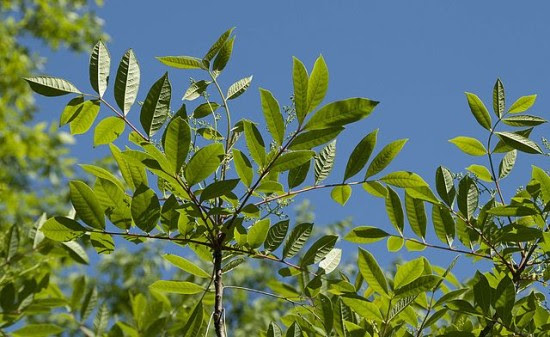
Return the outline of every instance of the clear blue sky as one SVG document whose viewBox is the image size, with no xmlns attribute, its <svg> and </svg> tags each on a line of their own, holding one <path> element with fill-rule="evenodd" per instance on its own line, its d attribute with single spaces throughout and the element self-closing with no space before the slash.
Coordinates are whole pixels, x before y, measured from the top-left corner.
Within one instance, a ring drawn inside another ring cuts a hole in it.
<svg viewBox="0 0 550 337">
<path fill-rule="evenodd" d="M 361 137 L 379 127 L 379 145 L 400 138 L 411 138 L 404 150 L 388 170 L 411 170 L 419 173 L 432 184 L 435 170 L 441 164 L 457 172 L 474 163 L 486 165 L 486 158 L 467 157 L 446 140 L 459 135 L 487 137 L 470 113 L 464 95 L 465 90 L 476 93 L 491 107 L 492 86 L 499 76 L 505 85 L 508 105 L 521 95 L 540 94 L 532 112 L 547 118 L 550 110 L 550 4 L 546 1 L 430 1 L 212 1 L 204 2 L 168 1 L 149 2 L 141 1 L 108 1 L 97 13 L 105 20 L 105 30 L 111 37 L 108 47 L 113 58 L 112 73 L 126 48 L 134 48 L 142 69 L 142 83 L 138 99 L 144 99 L 148 87 L 168 69 L 153 58 L 164 55 L 202 55 L 223 31 L 235 25 L 237 38 L 231 63 L 220 79 L 224 87 L 243 77 L 254 74 L 253 86 L 231 107 L 238 117 L 261 119 L 258 87 L 270 89 L 282 104 L 288 104 L 292 89 L 291 75 L 292 55 L 301 58 L 309 69 L 318 55 L 323 54 L 329 67 L 330 83 L 326 102 L 353 96 L 362 96 L 381 101 L 373 114 L 362 122 L 346 130 L 338 143 L 338 166 L 332 175 L 334 181 L 340 181 L 347 157 Z M 306 196 L 315 204 L 317 224 L 322 224 L 353 215 L 355 225 L 369 225 L 392 229 L 381 201 L 370 197 L 357 187 L 347 207 L 340 207 L 330 200 L 329 191 L 312 193 Z M 46 73 L 70 79 L 81 88 L 90 88 L 87 79 L 88 55 L 47 53 Z M 107 153 L 106 148 L 91 151 L 92 134 L 78 137 L 74 152 L 83 162 L 93 161 L 94 156 Z M 173 105 L 177 105 L 190 77 L 200 78 L 199 73 L 170 70 L 174 93 Z M 64 99 L 37 99 L 44 108 L 40 118 L 56 121 L 65 103 Z M 530 170 L 529 165 L 521 165 L 511 176 L 511 187 L 525 182 L 516 180 Z M 423 252 L 439 263 L 446 264 L 454 255 L 428 251 Z M 386 257 L 379 245 L 370 245 L 376 256 Z M 537 161 L 539 166 L 548 169 L 548 156 Z M 139 110 L 135 108 L 129 113 L 137 122 Z M 538 142 L 543 135 L 539 133 L 532 137 Z M 526 160 L 528 156 L 520 155 L 519 160 Z M 549 139 L 548 127 L 543 128 Z"/>
</svg>

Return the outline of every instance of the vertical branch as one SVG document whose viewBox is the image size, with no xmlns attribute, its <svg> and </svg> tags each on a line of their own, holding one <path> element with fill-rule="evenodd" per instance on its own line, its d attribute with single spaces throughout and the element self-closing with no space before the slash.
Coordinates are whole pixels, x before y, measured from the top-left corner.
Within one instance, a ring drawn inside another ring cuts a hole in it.
<svg viewBox="0 0 550 337">
<path fill-rule="evenodd" d="M 214 320 L 214 324 L 217 337 L 227 337 L 225 330 L 224 312 L 223 303 L 223 294 L 222 271 L 222 251 L 220 247 L 216 247 L 213 254 L 214 260 L 214 275 L 215 297 Z"/>
</svg>

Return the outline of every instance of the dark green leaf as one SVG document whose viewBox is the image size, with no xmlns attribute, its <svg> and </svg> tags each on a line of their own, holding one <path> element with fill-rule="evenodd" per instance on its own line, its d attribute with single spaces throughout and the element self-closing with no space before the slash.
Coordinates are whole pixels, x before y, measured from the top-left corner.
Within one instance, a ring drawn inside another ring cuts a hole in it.
<svg viewBox="0 0 550 337">
<path fill-rule="evenodd" d="M 306 242 L 310 235 L 313 227 L 313 223 L 303 223 L 296 226 L 292 231 L 284 246 L 283 251 L 283 258 L 290 258 L 296 255 Z"/>
<path fill-rule="evenodd" d="M 410 296 L 414 296 L 427 291 L 431 290 L 439 281 L 441 277 L 434 275 L 424 275 L 409 283 L 395 290 L 395 298 L 402 298 Z"/>
<path fill-rule="evenodd" d="M 426 229 L 427 221 L 425 209 L 424 205 L 424 201 L 411 197 L 409 193 L 405 193 L 405 206 L 408 220 L 411 227 L 414 233 L 424 239 L 426 234 Z"/>
<path fill-rule="evenodd" d="M 323 148 L 315 158 L 314 169 L 315 184 L 318 184 L 327 178 L 333 168 L 336 151 L 336 139 L 329 144 Z"/>
<path fill-rule="evenodd" d="M 215 172 L 221 163 L 224 155 L 224 146 L 220 143 L 214 143 L 206 146 L 197 151 L 191 159 L 185 169 L 185 177 L 189 185 L 192 186 L 209 177 L 213 173 Z"/>
<path fill-rule="evenodd" d="M 361 171 L 366 164 L 370 156 L 373 151 L 376 144 L 378 129 L 376 129 L 361 140 L 354 149 L 349 158 L 346 167 L 344 177 L 344 181 L 352 177 Z"/>
<path fill-rule="evenodd" d="M 75 261 L 78 263 L 83 264 L 89 264 L 89 258 L 85 250 L 80 244 L 75 241 L 67 241 L 69 242 L 64 242 L 62 243 L 62 247 L 67 251 L 69 256 Z"/>
<path fill-rule="evenodd" d="M 474 214 L 474 213 L 477 208 L 478 204 L 479 193 L 477 187 L 470 177 L 464 177 L 459 183 L 459 189 L 457 201 L 458 201 L 458 207 L 461 212 L 466 218 L 466 219 L 470 219 Z"/>
<path fill-rule="evenodd" d="M 335 244 L 339 237 L 335 235 L 325 235 L 312 244 L 312 245 L 306 252 L 301 260 L 300 265 L 304 267 L 311 264 L 320 262 L 334 247 Z"/>
<path fill-rule="evenodd" d="M 6 261 L 8 262 L 14 257 L 17 252 L 19 245 L 19 232 L 18 227 L 15 226 L 17 225 L 12 225 L 8 231 L 7 240 Z"/>
<path fill-rule="evenodd" d="M 506 132 L 495 132 L 504 143 L 509 146 L 520 151 L 528 153 L 537 154 L 541 154 L 543 153 L 539 146 L 534 142 L 527 138 L 520 135 L 516 133 Z"/>
<path fill-rule="evenodd" d="M 439 195 L 448 206 L 452 205 L 456 194 L 456 190 L 454 184 L 453 177 L 451 171 L 441 165 L 436 171 L 436 189 Z"/>
<path fill-rule="evenodd" d="M 213 70 L 219 72 L 220 72 L 224 69 L 228 62 L 231 56 L 233 48 L 235 37 L 233 37 L 226 41 L 220 49 L 213 63 Z"/>
<path fill-rule="evenodd" d="M 288 329 L 285 335 L 285 337 L 301 337 L 303 336 L 301 327 L 299 326 L 297 322 L 293 322 L 291 326 Z"/>
<path fill-rule="evenodd" d="M 23 327 L 13 331 L 13 337 L 46 337 L 62 333 L 65 329 L 57 325 L 53 324 L 47 324 L 28 324 Z"/>
<path fill-rule="evenodd" d="M 153 190 L 144 185 L 137 186 L 137 188 L 132 198 L 131 205 L 131 214 L 136 226 L 145 232 L 149 233 L 155 228 L 160 218 L 160 204 L 157 196 Z"/>
<path fill-rule="evenodd" d="M 110 56 L 108 51 L 106 47 L 102 41 L 98 41 L 94 47 L 90 58 L 89 67 L 90 82 L 93 89 L 98 93 L 100 97 L 103 96 L 108 84 L 109 75 L 110 71 Z"/>
<path fill-rule="evenodd" d="M 115 247 L 114 240 L 110 235 L 96 232 L 92 232 L 90 235 L 90 242 L 98 254 L 110 254 L 114 251 Z"/>
<path fill-rule="evenodd" d="M 513 116 L 507 117 L 502 119 L 502 122 L 507 125 L 519 127 L 521 127 L 536 126 L 547 122 L 548 121 L 538 116 L 526 115 L 515 115 L 517 116 Z"/>
<path fill-rule="evenodd" d="M 506 154 L 501 161 L 499 165 L 499 178 L 502 179 L 506 177 L 510 173 L 514 166 L 516 161 L 517 155 L 517 150 L 512 150 L 514 151 L 507 152 Z"/>
<path fill-rule="evenodd" d="M 174 173 L 178 174 L 186 159 L 189 151 L 191 140 L 191 132 L 188 123 L 180 117 L 175 117 L 168 125 L 166 131 L 166 135 L 164 139 L 164 148 L 166 156 L 168 160 L 174 168 Z"/>
<path fill-rule="evenodd" d="M 503 85 L 500 79 L 497 79 L 493 89 L 493 109 L 495 114 L 499 118 L 503 116 L 505 112 L 505 93 Z"/>
<path fill-rule="evenodd" d="M 197 119 L 202 118 L 208 116 L 212 116 L 215 111 L 220 107 L 220 105 L 214 102 L 208 102 L 200 105 L 195 109 L 192 115 L 192 117 Z"/>
<path fill-rule="evenodd" d="M 140 119 L 141 124 L 149 137 L 153 136 L 162 126 L 166 120 L 170 111 L 171 90 L 171 86 L 167 71 L 163 76 L 152 85 L 141 108 Z"/>
<path fill-rule="evenodd" d="M 114 88 L 114 92 L 115 100 L 125 116 L 128 113 L 137 96 L 140 80 L 140 68 L 132 49 L 129 49 L 124 55 L 119 65 L 116 76 Z"/>
<path fill-rule="evenodd" d="M 390 236 L 390 234 L 381 229 L 376 227 L 366 226 L 360 226 L 352 229 L 344 238 L 346 240 L 355 243 L 362 244 L 366 244 L 376 242 L 381 240 L 386 237 Z"/>
<path fill-rule="evenodd" d="M 434 228 L 435 233 L 438 238 L 443 242 L 451 246 L 455 235 L 455 225 L 454 220 L 451 215 L 449 211 L 446 207 L 437 205 L 433 205 L 432 212 L 432 221 Z"/>
<path fill-rule="evenodd" d="M 236 27 L 233 27 L 224 32 L 210 48 L 206 54 L 203 58 L 203 60 L 208 61 L 212 60 L 218 53 L 225 43 L 234 29 Z"/>
<path fill-rule="evenodd" d="M 391 222 L 397 230 L 401 233 L 403 232 L 404 224 L 404 215 L 402 206 L 400 198 L 398 194 L 392 188 L 388 186 L 387 189 L 387 193 L 385 199 L 385 205 L 386 211 Z"/>
<path fill-rule="evenodd" d="M 63 79 L 54 77 L 46 76 L 39 76 L 35 77 L 25 78 L 23 79 L 28 82 L 29 85 L 33 91 L 44 96 L 59 96 L 71 93 L 81 94 L 80 90 L 79 90 L 71 83 Z"/>
<path fill-rule="evenodd" d="M 272 322 L 269 325 L 267 332 L 267 337 L 282 337 L 282 331 L 277 324 L 276 324 Z"/>
<path fill-rule="evenodd" d="M 294 138 L 289 147 L 289 149 L 294 150 L 308 150 L 320 145 L 324 144 L 332 140 L 337 137 L 344 128 L 342 127 L 336 127 L 334 128 L 323 129 L 308 131 L 300 134 Z"/>
<path fill-rule="evenodd" d="M 240 180 L 238 179 L 228 179 L 226 180 L 221 180 L 213 183 L 207 186 L 202 192 L 200 196 L 201 201 L 213 199 L 227 194 L 233 190 L 238 184 Z"/>
<path fill-rule="evenodd" d="M 267 237 L 264 243 L 264 248 L 269 251 L 274 251 L 280 246 L 284 239 L 288 231 L 289 225 L 289 220 L 284 220 L 278 222 L 270 228 L 268 232 Z"/>
<path fill-rule="evenodd" d="M 250 121 L 244 121 L 244 131 L 245 135 L 246 143 L 251 155 L 253 160 L 257 163 L 259 167 L 263 167 L 266 162 L 265 145 L 260 133 L 256 126 Z"/>
<path fill-rule="evenodd" d="M 293 188 L 302 184 L 305 180 L 309 171 L 311 164 L 311 160 L 310 160 L 305 163 L 297 167 L 293 168 L 289 171 L 287 179 L 289 188 Z"/>
<path fill-rule="evenodd" d="M 229 87 L 227 91 L 226 98 L 228 100 L 234 99 L 238 97 L 246 91 L 250 85 L 251 82 L 253 78 L 253 76 L 249 76 L 249 77 L 244 78 L 236 82 Z"/>
<path fill-rule="evenodd" d="M 315 152 L 310 150 L 298 150 L 296 151 L 289 151 L 283 154 L 276 159 L 271 166 L 270 169 L 271 172 L 283 172 L 302 165 L 311 160 L 315 154 Z"/>
</svg>

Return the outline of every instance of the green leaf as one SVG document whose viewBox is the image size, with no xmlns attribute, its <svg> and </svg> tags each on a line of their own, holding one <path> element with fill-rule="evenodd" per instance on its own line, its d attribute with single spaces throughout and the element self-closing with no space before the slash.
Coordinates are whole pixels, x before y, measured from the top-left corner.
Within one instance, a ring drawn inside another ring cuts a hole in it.
<svg viewBox="0 0 550 337">
<path fill-rule="evenodd" d="M 80 244 L 75 241 L 67 241 L 69 242 L 64 242 L 62 243 L 62 247 L 67 251 L 69 256 L 75 261 L 78 263 L 83 264 L 89 264 L 89 258 L 85 250 Z"/>
<path fill-rule="evenodd" d="M 6 260 L 8 262 L 16 255 L 19 245 L 19 232 L 18 227 L 15 226 L 17 225 L 12 225 L 9 230 L 8 232 L 7 239 Z"/>
<path fill-rule="evenodd" d="M 195 57 L 187 56 L 164 56 L 162 57 L 156 57 L 156 59 L 165 65 L 173 68 L 182 69 L 206 69 L 203 64 L 201 59 Z"/>
<path fill-rule="evenodd" d="M 333 327 L 334 320 L 333 315 L 333 310 L 331 301 L 329 297 L 321 293 L 320 292 L 317 298 L 319 305 L 315 305 L 316 311 L 320 312 L 320 316 L 322 317 L 324 329 L 328 337 L 331 334 Z"/>
<path fill-rule="evenodd" d="M 523 112 L 527 110 L 534 104 L 537 97 L 537 95 L 530 95 L 526 96 L 523 96 L 517 99 L 510 107 L 508 111 L 510 113 L 518 113 Z"/>
<path fill-rule="evenodd" d="M 203 58 L 203 60 L 208 61 L 212 60 L 218 53 L 225 43 L 234 29 L 234 27 L 233 27 L 224 32 L 210 48 Z"/>
<path fill-rule="evenodd" d="M 268 234 L 270 223 L 269 217 L 265 219 L 261 220 L 252 225 L 248 232 L 247 238 L 250 248 L 254 249 L 260 247 L 266 240 Z"/>
<path fill-rule="evenodd" d="M 405 188 L 406 192 L 408 192 L 413 198 L 421 200 L 426 201 L 433 204 L 439 204 L 440 200 L 436 197 L 432 191 L 429 186 L 416 186 L 418 187 Z"/>
<path fill-rule="evenodd" d="M 307 104 L 306 113 L 313 111 L 325 97 L 328 86 L 329 78 L 328 69 L 322 55 L 320 55 L 315 62 L 307 86 Z"/>
<path fill-rule="evenodd" d="M 423 274 L 424 270 L 424 259 L 421 257 L 397 266 L 397 270 L 394 279 L 394 288 L 396 289 L 411 282 L 415 280 Z"/>
<path fill-rule="evenodd" d="M 298 134 L 294 139 L 289 146 L 289 149 L 294 150 L 308 150 L 320 145 L 324 144 L 332 140 L 337 137 L 344 128 L 342 127 L 335 127 L 333 128 L 323 129 L 308 131 Z"/>
<path fill-rule="evenodd" d="M 377 181 L 366 181 L 366 182 L 362 184 L 363 189 L 373 196 L 380 198 L 385 198 L 387 194 L 387 189 L 382 184 Z"/>
<path fill-rule="evenodd" d="M 548 174 L 542 169 L 536 166 L 532 165 L 532 178 L 537 181 L 538 181 L 540 185 L 540 189 L 542 197 L 544 203 L 546 203 L 550 202 L 550 178 Z"/>
<path fill-rule="evenodd" d="M 372 161 L 367 169 L 366 173 L 365 178 L 366 179 L 380 172 L 390 164 L 393 160 L 400 152 L 407 141 L 407 139 L 400 139 L 392 142 L 384 147 L 375 157 Z"/>
<path fill-rule="evenodd" d="M 500 118 L 504 115 L 505 111 L 505 93 L 503 85 L 500 79 L 497 79 L 493 89 L 493 109 L 496 116 Z"/>
<path fill-rule="evenodd" d="M 73 240 L 79 237 L 84 234 L 87 230 L 83 227 L 77 222 L 71 219 L 64 217 L 55 217 L 49 219 L 45 222 L 41 228 L 41 230 L 47 238 L 56 241 L 65 242 Z"/>
<path fill-rule="evenodd" d="M 98 41 L 94 47 L 90 58 L 89 67 L 90 82 L 93 89 L 102 97 L 106 89 L 107 88 L 110 70 L 110 55 L 106 47 L 102 41 Z"/>
<path fill-rule="evenodd" d="M 319 264 L 319 268 L 323 269 L 326 275 L 327 274 L 328 274 L 335 270 L 338 266 L 340 262 L 342 255 L 342 250 L 337 248 L 335 248 L 331 250 Z"/>
<path fill-rule="evenodd" d="M 57 325 L 51 324 L 29 324 L 13 332 L 13 337 L 46 337 L 62 333 L 65 329 Z"/>
<path fill-rule="evenodd" d="M 304 65 L 300 60 L 293 56 L 293 79 L 294 97 L 294 101 L 296 113 L 297 118 L 300 125 L 302 124 L 308 112 L 308 74 L 306 69 Z"/>
<path fill-rule="evenodd" d="M 287 178 L 289 189 L 291 189 L 302 184 L 305 180 L 309 171 L 311 164 L 311 160 L 310 160 L 305 163 L 297 167 L 291 169 L 288 174 Z"/>
<path fill-rule="evenodd" d="M 369 252 L 361 248 L 359 248 L 358 258 L 357 262 L 359 270 L 365 280 L 372 289 L 376 292 L 382 294 L 388 294 L 388 286 L 387 281 L 382 270 L 373 255 Z"/>
<path fill-rule="evenodd" d="M 501 161 L 499 165 L 499 178 L 502 179 L 506 177 L 510 173 L 514 166 L 516 161 L 517 155 L 517 150 L 512 150 L 514 151 L 507 152 L 506 154 Z"/>
<path fill-rule="evenodd" d="M 140 68 L 136 58 L 132 49 L 129 49 L 124 55 L 119 65 L 116 76 L 114 87 L 114 94 L 116 103 L 122 111 L 124 115 L 127 115 L 137 96 L 140 80 Z"/>
<path fill-rule="evenodd" d="M 518 127 L 523 127 L 536 126 L 547 122 L 548 121 L 538 116 L 526 115 L 515 115 L 517 116 L 513 116 L 507 117 L 502 119 L 502 122 L 507 125 Z"/>
<path fill-rule="evenodd" d="M 207 178 L 216 171 L 220 164 L 224 155 L 224 146 L 220 143 L 214 143 L 206 146 L 197 151 L 191 159 L 185 169 L 185 178 L 189 185 L 192 186 Z"/>
<path fill-rule="evenodd" d="M 297 322 L 293 322 L 291 326 L 288 329 L 285 335 L 285 337 L 301 337 L 303 336 L 301 327 L 299 326 Z"/>
<path fill-rule="evenodd" d="M 110 235 L 96 232 L 92 232 L 90 235 L 90 242 L 98 254 L 111 254 L 115 248 L 115 244 L 113 239 Z"/>
<path fill-rule="evenodd" d="M 456 194 L 456 190 L 454 186 L 454 182 L 453 177 L 451 171 L 441 165 L 436 171 L 436 189 L 438 193 L 445 203 L 449 206 L 451 206 L 454 200 Z"/>
<path fill-rule="evenodd" d="M 111 143 L 115 140 L 124 132 L 125 126 L 125 122 L 120 118 L 115 116 L 111 116 L 106 118 L 99 122 L 95 129 L 94 136 L 94 146 L 102 145 Z"/>
<path fill-rule="evenodd" d="M 348 160 L 345 171 L 344 177 L 344 181 L 352 177 L 361 171 L 366 164 L 372 153 L 376 144 L 378 129 L 377 129 L 372 132 L 363 138 L 357 145 L 352 152 Z"/>
<path fill-rule="evenodd" d="M 187 295 L 196 294 L 204 291 L 204 288 L 196 284 L 191 282 L 171 281 L 163 280 L 159 280 L 150 285 L 149 289 L 164 293 L 184 294 Z"/>
<path fill-rule="evenodd" d="M 346 294 L 340 297 L 343 303 L 350 307 L 352 310 L 360 316 L 368 320 L 382 321 L 383 317 L 378 306 L 372 302 L 368 301 L 364 298 L 354 294 Z"/>
<path fill-rule="evenodd" d="M 449 140 L 452 143 L 465 153 L 474 156 L 482 156 L 487 154 L 487 151 L 483 145 L 480 141 L 476 139 L 471 137 L 460 136 Z"/>
<path fill-rule="evenodd" d="M 206 128 L 201 128 L 196 131 L 197 134 L 201 135 L 204 139 L 209 140 L 222 140 L 224 139 L 222 135 L 212 127 L 204 127 Z"/>
<path fill-rule="evenodd" d="M 352 190 L 351 186 L 347 185 L 339 185 L 341 186 L 336 186 L 332 189 L 331 194 L 331 198 L 336 202 L 343 206 L 344 205 L 345 205 L 351 196 L 352 192 Z"/>
<path fill-rule="evenodd" d="M 489 314 L 489 308 L 492 302 L 492 294 L 493 290 L 490 286 L 485 276 L 479 272 L 476 272 L 474 279 L 475 281 L 477 278 L 477 282 L 473 285 L 474 303 L 481 308 L 481 309 L 485 314 Z"/>
<path fill-rule="evenodd" d="M 113 157 L 117 163 L 121 173 L 124 179 L 131 189 L 134 189 L 138 186 L 142 184 L 147 185 L 147 178 L 146 174 L 145 169 L 141 167 L 127 161 L 120 150 L 113 144 L 109 144 L 110 149 Z"/>
<path fill-rule="evenodd" d="M 182 100 L 187 100 L 191 101 L 196 99 L 202 95 L 206 90 L 208 86 L 211 82 L 203 80 L 193 82 L 186 91 L 183 96 Z"/>
<path fill-rule="evenodd" d="M 310 150 L 299 150 L 295 151 L 289 151 L 283 154 L 276 159 L 271 166 L 270 169 L 271 172 L 283 172 L 302 165 L 311 160 L 311 159 L 315 154 L 315 152 Z"/>
<path fill-rule="evenodd" d="M 267 90 L 260 88 L 260 93 L 262 109 L 267 126 L 269 131 L 277 145 L 281 146 L 284 139 L 285 126 L 278 102 L 273 96 L 272 93 Z"/>
<path fill-rule="evenodd" d="M 304 130 L 326 129 L 333 127 L 340 127 L 344 125 L 358 121 L 368 116 L 374 109 L 379 102 L 374 101 L 364 98 L 352 98 L 344 100 L 333 102 L 326 105 L 319 109 L 305 125 Z"/>
<path fill-rule="evenodd" d="M 352 229 L 344 238 L 346 240 L 355 243 L 362 244 L 366 244 L 376 242 L 381 240 L 386 237 L 390 236 L 390 234 L 381 229 L 376 227 L 366 226 L 360 226 Z"/>
<path fill-rule="evenodd" d="M 145 232 L 149 233 L 154 229 L 160 219 L 160 204 L 157 196 L 153 190 L 144 185 L 137 186 L 137 188 L 132 198 L 131 205 L 131 214 L 136 226 Z"/>
<path fill-rule="evenodd" d="M 481 165 L 473 164 L 468 167 L 465 169 L 471 172 L 481 180 L 488 182 L 492 182 L 493 180 L 491 174 L 488 169 L 485 166 Z"/>
<path fill-rule="evenodd" d="M 282 331 L 277 324 L 276 324 L 272 322 L 269 325 L 267 332 L 267 337 L 282 337 Z"/>
<path fill-rule="evenodd" d="M 325 235 L 312 244 L 310 248 L 306 252 L 303 257 L 300 263 L 302 267 L 315 263 L 319 263 L 334 247 L 337 240 L 338 240 L 338 236 L 334 235 Z"/>
<path fill-rule="evenodd" d="M 390 185 L 403 188 L 412 188 L 419 187 L 428 186 L 426 182 L 418 175 L 412 172 L 402 171 L 397 171 L 388 174 L 380 179 L 382 181 Z"/>
<path fill-rule="evenodd" d="M 434 275 L 424 275 L 409 283 L 395 290 L 395 299 L 402 298 L 417 295 L 424 292 L 429 291 L 438 283 L 441 277 Z"/>
<path fill-rule="evenodd" d="M 515 302 L 516 293 L 514 283 L 509 277 L 505 276 L 499 283 L 495 292 L 494 306 L 499 317 L 505 322 L 509 324 L 512 318 L 512 312 Z"/>
<path fill-rule="evenodd" d="M 514 150 L 514 148 L 506 144 L 500 139 L 499 140 L 496 146 L 494 147 L 493 152 L 496 153 L 504 153 L 509 152 Z M 530 135 L 534 128 L 533 127 L 513 132 L 515 134 L 517 134 L 526 138 L 528 138 Z"/>
<path fill-rule="evenodd" d="M 248 187 L 252 184 L 253 174 L 252 166 L 248 158 L 240 151 L 236 149 L 232 150 L 233 155 L 233 159 L 235 167 L 237 174 L 243 183 Z"/>
<path fill-rule="evenodd" d="M 229 100 L 237 98 L 247 90 L 253 78 L 252 74 L 251 76 L 242 79 L 232 84 L 228 89 L 226 95 L 226 99 Z"/>
<path fill-rule="evenodd" d="M 310 235 L 313 227 L 313 223 L 303 223 L 297 225 L 292 231 L 283 248 L 283 258 L 290 258 L 296 255 L 306 242 Z"/>
<path fill-rule="evenodd" d="M 146 133 L 149 137 L 153 136 L 162 126 L 166 120 L 170 111 L 171 90 L 171 86 L 167 71 L 163 76 L 152 85 L 141 108 L 140 119 L 141 124 Z"/>
<path fill-rule="evenodd" d="M 78 114 L 82 108 L 82 104 L 84 103 L 84 96 L 77 96 L 69 101 L 62 112 L 60 117 L 60 121 L 59 126 L 62 126 L 72 121 Z"/>
<path fill-rule="evenodd" d="M 539 146 L 534 142 L 527 138 L 520 135 L 516 133 L 506 132 L 495 132 L 504 143 L 509 146 L 520 151 L 533 154 L 541 154 L 543 153 Z"/>
<path fill-rule="evenodd" d="M 287 234 L 289 226 L 289 220 L 283 220 L 278 222 L 270 228 L 267 234 L 267 237 L 264 243 L 264 248 L 269 251 L 274 251 L 280 246 Z"/>
<path fill-rule="evenodd" d="M 71 134 L 82 134 L 86 132 L 90 129 L 96 118 L 99 112 L 100 108 L 100 102 L 97 100 L 89 100 L 82 103 L 77 110 L 75 116 L 74 114 L 70 122 L 70 128 Z"/>
<path fill-rule="evenodd" d="M 27 82 L 33 91 L 41 95 L 46 96 L 58 96 L 65 95 L 71 93 L 81 94 L 81 91 L 76 88 L 72 83 L 63 79 L 54 77 L 46 76 L 36 76 L 38 77 L 23 78 Z"/>
<path fill-rule="evenodd" d="M 432 221 L 436 235 L 441 241 L 451 246 L 455 236 L 455 224 L 450 212 L 446 207 L 435 205 L 433 205 L 432 212 Z"/>
<path fill-rule="evenodd" d="M 385 203 L 386 211 L 391 222 L 398 231 L 399 233 L 403 233 L 404 223 L 404 215 L 402 206 L 400 198 L 398 194 L 392 188 L 388 186 L 387 189 L 387 193 L 385 199 Z"/>
<path fill-rule="evenodd" d="M 387 248 L 389 252 L 396 252 L 400 250 L 402 248 L 404 244 L 404 240 L 402 237 L 396 236 L 392 236 L 388 238 L 387 243 Z"/>
<path fill-rule="evenodd" d="M 315 158 L 314 169 L 315 185 L 317 185 L 327 178 L 333 168 L 336 151 L 336 139 L 329 144 L 323 148 Z"/>
<path fill-rule="evenodd" d="M 408 220 L 411 227 L 414 233 L 418 236 L 425 238 L 426 232 L 427 219 L 424 205 L 424 201 L 411 197 L 409 193 L 405 193 L 405 206 Z"/>
<path fill-rule="evenodd" d="M 191 140 L 191 131 L 187 122 L 180 117 L 176 117 L 169 123 L 167 127 L 163 145 L 167 159 L 171 164 L 174 169 L 173 173 L 178 174 L 186 159 L 189 151 Z"/>
<path fill-rule="evenodd" d="M 193 112 L 192 117 L 196 119 L 204 118 L 204 117 L 208 116 L 212 116 L 212 114 L 221 106 L 217 103 L 213 102 L 208 102 L 206 103 L 200 104 Z"/>
<path fill-rule="evenodd" d="M 105 225 L 104 212 L 97 198 L 91 188 L 81 181 L 76 180 L 69 183 L 70 191 L 70 198 L 78 216 L 87 224 L 98 229 L 104 229 Z"/>
<path fill-rule="evenodd" d="M 238 179 L 229 179 L 217 181 L 207 186 L 202 192 L 200 196 L 201 201 L 214 199 L 220 197 L 229 193 L 237 186 L 240 180 Z"/>
<path fill-rule="evenodd" d="M 235 37 L 233 37 L 226 41 L 220 49 L 213 63 L 213 70 L 219 72 L 220 72 L 224 69 L 228 62 L 231 56 L 233 48 Z"/>
<path fill-rule="evenodd" d="M 161 256 L 173 265 L 182 270 L 188 273 L 196 276 L 201 278 L 210 279 L 211 275 L 198 266 L 192 262 L 182 257 L 172 254 L 165 254 Z"/>
<path fill-rule="evenodd" d="M 478 96 L 472 93 L 465 92 L 470 109 L 472 113 L 480 125 L 486 129 L 491 131 L 491 125 L 492 121 L 489 113 L 483 102 L 480 100 Z"/>
<path fill-rule="evenodd" d="M 245 136 L 246 143 L 251 155 L 253 160 L 257 163 L 259 167 L 263 167 L 266 162 L 265 145 L 260 133 L 256 126 L 250 121 L 246 120 L 243 124 Z"/>
<path fill-rule="evenodd" d="M 458 207 L 461 213 L 468 219 L 472 217 L 478 205 L 479 192 L 475 184 L 470 177 L 465 176 L 459 183 L 459 189 L 457 201 L 458 201 Z"/>
</svg>

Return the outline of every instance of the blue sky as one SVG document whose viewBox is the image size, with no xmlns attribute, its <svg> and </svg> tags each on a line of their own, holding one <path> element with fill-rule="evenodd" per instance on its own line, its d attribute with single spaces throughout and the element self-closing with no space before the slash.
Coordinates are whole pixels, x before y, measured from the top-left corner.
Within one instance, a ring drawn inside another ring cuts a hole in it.
<svg viewBox="0 0 550 337">
<path fill-rule="evenodd" d="M 204 2 L 160 1 L 155 3 L 142 1 L 109 1 L 97 12 L 105 21 L 105 30 L 111 37 L 108 47 L 112 57 L 112 74 L 125 50 L 133 47 L 141 66 L 142 82 L 138 99 L 144 100 L 148 88 L 168 69 L 153 58 L 164 55 L 183 55 L 202 56 L 219 35 L 230 27 L 236 26 L 236 41 L 232 60 L 220 80 L 224 87 L 245 76 L 254 75 L 252 87 L 231 106 L 237 118 L 261 119 L 258 87 L 270 89 L 282 104 L 288 104 L 292 89 L 291 75 L 292 55 L 300 58 L 310 70 L 318 54 L 324 55 L 330 74 L 329 90 L 324 103 L 357 95 L 381 101 L 372 116 L 345 130 L 338 143 L 337 159 L 340 164 L 333 172 L 331 181 L 340 181 L 349 154 L 360 138 L 379 127 L 378 147 L 398 138 L 410 138 L 402 153 L 386 171 L 407 170 L 419 173 L 432 185 L 436 166 L 443 165 L 456 172 L 472 164 L 487 164 L 486 158 L 465 156 L 447 140 L 462 135 L 486 139 L 486 134 L 470 113 L 464 94 L 466 90 L 478 94 L 490 109 L 493 83 L 500 76 L 506 89 L 508 106 L 519 96 L 537 93 L 539 97 L 531 113 L 547 118 L 550 110 L 550 24 L 548 17 L 550 2 L 533 0 L 527 4 L 512 1 L 278 1 Z M 315 204 L 317 224 L 321 224 L 352 216 L 356 225 L 378 226 L 392 230 L 382 203 L 357 187 L 345 208 L 330 201 L 329 190 L 306 195 Z M 71 80 L 79 87 L 91 91 L 87 78 L 88 55 L 43 52 L 49 58 L 43 72 Z M 520 153 L 519 162 L 523 161 L 510 176 L 505 197 L 510 197 L 530 169 L 531 162 L 548 169 L 548 157 L 534 159 Z M 199 72 L 170 70 L 174 107 L 178 104 L 190 77 L 201 79 Z M 78 137 L 73 152 L 83 163 L 108 152 L 105 147 L 91 151 L 92 133 Z M 38 118 L 56 121 L 67 99 L 37 99 L 43 110 Z M 423 252 L 437 263 L 446 264 L 455 256 L 427 250 Z M 368 246 L 376 256 L 388 258 L 382 244 Z M 543 126 L 544 134 L 534 133 L 533 138 L 539 142 L 542 135 L 550 138 L 548 127 Z M 129 114 L 137 122 L 139 110 L 135 107 Z"/>
</svg>

